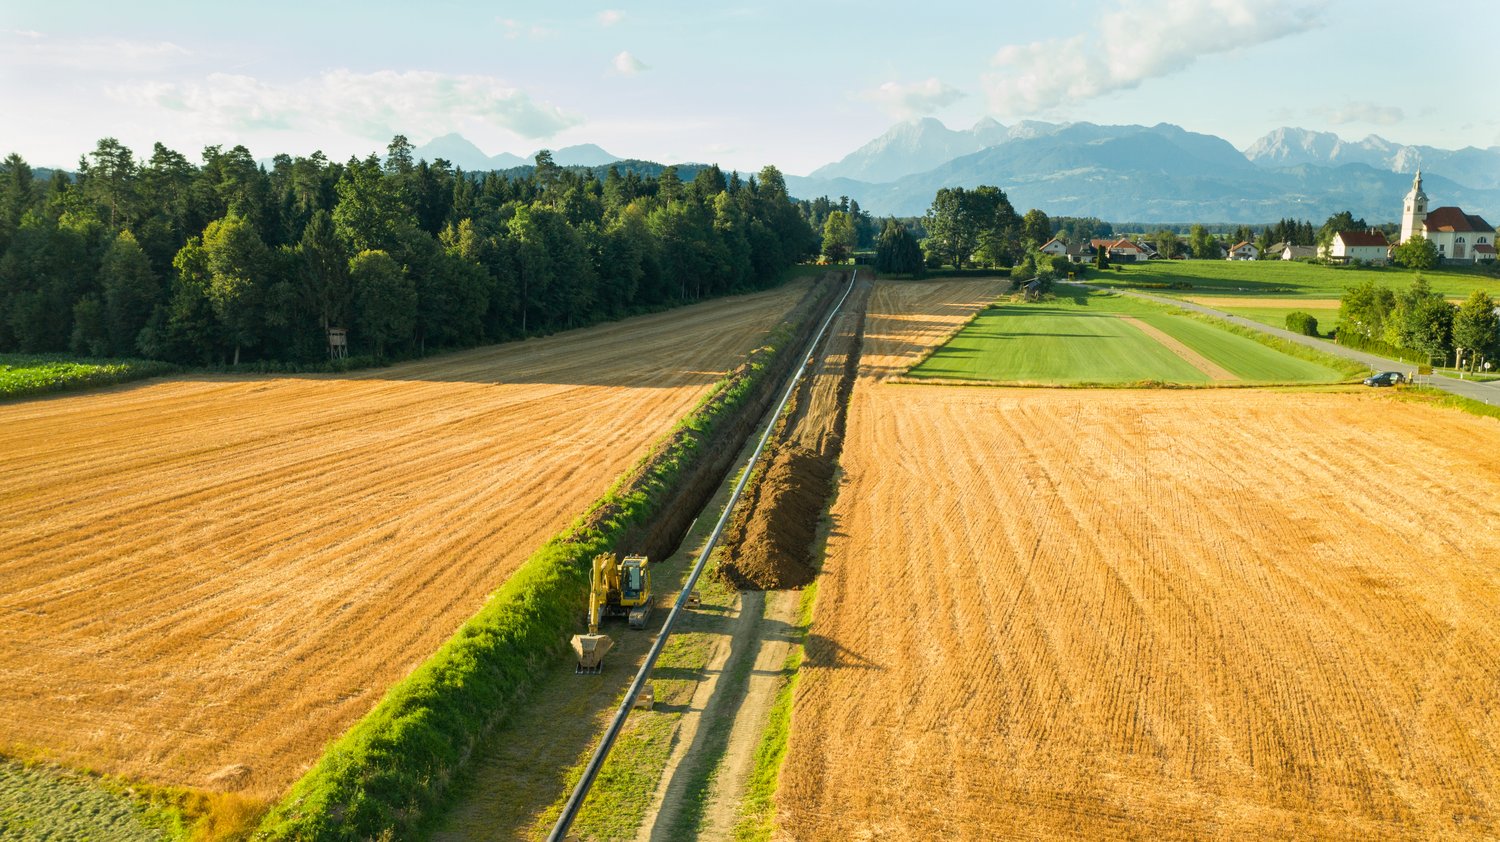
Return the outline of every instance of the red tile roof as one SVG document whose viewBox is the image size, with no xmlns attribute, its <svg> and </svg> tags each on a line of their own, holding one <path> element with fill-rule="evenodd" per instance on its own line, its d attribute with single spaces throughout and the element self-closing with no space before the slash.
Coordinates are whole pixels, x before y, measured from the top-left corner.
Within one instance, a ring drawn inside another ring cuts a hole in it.
<svg viewBox="0 0 1500 842">
<path fill-rule="evenodd" d="M 1066 249 L 1066 244 L 1061 243 L 1057 238 L 1053 238 L 1039 248 L 1044 251 L 1048 246 L 1055 244 L 1063 245 Z"/>
<path fill-rule="evenodd" d="M 1478 244 L 1473 246 L 1473 252 L 1477 254 L 1495 254 L 1496 250 L 1494 246 L 1489 244 Z"/>
<path fill-rule="evenodd" d="M 1121 250 L 1130 249 L 1139 252 L 1141 251 L 1140 247 L 1127 239 L 1122 238 L 1108 244 L 1108 247 L 1112 250 L 1118 249 Z"/>
<path fill-rule="evenodd" d="M 1341 239 L 1346 247 L 1385 247 L 1389 245 L 1384 234 L 1379 232 L 1359 231 L 1338 232 L 1336 236 Z"/>
<path fill-rule="evenodd" d="M 1232 247 L 1231 251 L 1236 251 L 1248 246 L 1253 246 L 1254 244 L 1248 241 L 1243 241 L 1238 243 Z"/>
<path fill-rule="evenodd" d="M 1427 229 L 1432 231 L 1455 232 L 1494 231 L 1494 227 L 1478 216 L 1466 214 L 1459 208 L 1451 206 L 1445 206 L 1431 210 L 1425 218 L 1424 223 Z"/>
</svg>

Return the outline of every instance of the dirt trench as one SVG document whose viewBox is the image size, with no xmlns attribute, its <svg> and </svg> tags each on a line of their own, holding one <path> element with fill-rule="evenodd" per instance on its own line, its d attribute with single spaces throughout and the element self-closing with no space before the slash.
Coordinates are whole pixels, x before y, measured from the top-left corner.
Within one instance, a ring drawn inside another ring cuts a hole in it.
<svg viewBox="0 0 1500 842">
<path fill-rule="evenodd" d="M 694 519 L 731 468 L 742 443 L 753 434 L 760 420 L 774 404 L 780 384 L 799 362 L 796 350 L 804 346 L 816 331 L 824 315 L 834 304 L 843 279 L 840 273 L 829 272 L 822 275 L 790 313 L 784 323 L 797 326 L 787 342 L 787 350 L 772 361 L 768 376 L 760 377 L 746 406 L 712 432 L 704 445 L 711 456 L 698 462 L 662 498 L 649 524 L 631 529 L 620 543 L 621 549 L 663 559 L 673 554 L 682 542 Z M 757 353 L 729 374 L 728 386 L 707 399 L 711 403 L 726 400 L 728 392 L 753 375 L 752 366 L 758 364 Z M 604 507 L 589 514 L 588 523 L 591 528 L 600 528 L 617 514 L 611 507 Z M 621 487 L 640 486 L 650 466 L 642 462 Z M 696 435 L 693 431 L 681 429 L 673 434 L 677 440 Z M 666 442 L 661 451 L 669 450 L 674 442 Z"/>
<path fill-rule="evenodd" d="M 834 477 L 843 440 L 849 396 L 858 371 L 867 303 L 874 284 L 863 280 L 853 291 L 822 345 L 812 353 L 817 362 L 811 375 L 801 382 L 774 434 L 764 468 L 758 471 L 742 499 L 731 522 L 718 575 L 739 590 L 773 590 L 804 587 L 816 577 L 814 548 L 819 520 L 834 490 Z"/>
</svg>

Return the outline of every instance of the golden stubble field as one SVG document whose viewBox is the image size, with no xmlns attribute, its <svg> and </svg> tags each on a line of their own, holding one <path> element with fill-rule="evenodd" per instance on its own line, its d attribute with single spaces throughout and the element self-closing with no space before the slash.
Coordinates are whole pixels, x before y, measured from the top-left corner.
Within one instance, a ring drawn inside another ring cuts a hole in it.
<svg viewBox="0 0 1500 842">
<path fill-rule="evenodd" d="M 1038 838 L 1494 838 L 1500 828 L 1500 423 L 1400 402 L 1372 393 L 1027 390 L 920 386 L 877 382 L 918 348 L 940 325 L 983 297 L 967 285 L 886 286 L 876 289 L 865 346 L 868 374 L 855 388 L 831 535 L 778 798 L 778 837 L 787 839 Z"/>
<path fill-rule="evenodd" d="M 281 791 L 335 738 L 456 629 L 537 546 L 576 517 L 762 338 L 807 289 L 794 286 L 573 332 L 349 375 L 290 377 L 181 377 L 83 395 L 0 405 L 0 749 L 163 782 L 202 786 L 226 767 L 243 766 L 211 784 L 265 797 Z"/>
</svg>

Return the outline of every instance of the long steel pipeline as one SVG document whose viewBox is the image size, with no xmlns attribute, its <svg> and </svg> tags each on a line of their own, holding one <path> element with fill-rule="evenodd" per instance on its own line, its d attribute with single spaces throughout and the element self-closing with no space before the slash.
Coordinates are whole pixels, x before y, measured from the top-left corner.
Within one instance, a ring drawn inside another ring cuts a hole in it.
<svg viewBox="0 0 1500 842">
<path fill-rule="evenodd" d="M 719 519 L 697 559 L 690 574 L 637 674 L 548 837 L 549 842 L 562 842 L 575 819 L 593 783 L 631 711 L 671 633 L 672 629 L 730 518 L 735 506 L 785 407 L 805 373 L 828 328 L 841 310 L 857 279 L 857 269 L 852 273 L 849 284 L 812 339 L 800 364 L 792 374 L 785 392 L 772 413 L 753 453 L 745 464 L 743 471 Z"/>
</svg>

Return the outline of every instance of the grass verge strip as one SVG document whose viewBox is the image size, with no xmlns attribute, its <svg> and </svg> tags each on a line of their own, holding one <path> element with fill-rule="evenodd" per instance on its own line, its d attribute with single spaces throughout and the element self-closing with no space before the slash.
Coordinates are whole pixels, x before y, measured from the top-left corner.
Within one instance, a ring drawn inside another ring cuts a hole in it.
<svg viewBox="0 0 1500 842">
<path fill-rule="evenodd" d="M 1391 390 L 1397 399 L 1432 406 L 1456 409 L 1476 416 L 1500 419 L 1500 406 L 1492 405 L 1476 400 L 1447 392 L 1431 387 L 1403 387 Z"/>
<path fill-rule="evenodd" d="M 272 840 L 416 838 L 449 800 L 451 781 L 468 763 L 477 744 L 527 698 L 547 663 L 564 651 L 568 634 L 575 630 L 588 581 L 589 559 L 612 548 L 628 534 L 647 529 L 695 470 L 715 459 L 716 430 L 732 428 L 769 393 L 836 290 L 835 283 L 818 286 L 746 361 L 718 383 L 709 395 L 577 522 L 542 546 L 488 599 L 484 607 L 409 676 L 393 685 L 372 711 L 328 747 L 316 764 L 264 818 L 254 838 Z"/>
</svg>

